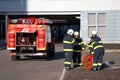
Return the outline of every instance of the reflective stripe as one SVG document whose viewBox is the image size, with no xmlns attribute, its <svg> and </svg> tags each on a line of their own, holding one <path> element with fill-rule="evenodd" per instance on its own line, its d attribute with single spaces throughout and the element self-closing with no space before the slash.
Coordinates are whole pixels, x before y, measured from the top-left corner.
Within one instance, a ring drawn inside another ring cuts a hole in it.
<svg viewBox="0 0 120 80">
<path fill-rule="evenodd" d="M 78 65 L 82 66 L 84 64 L 81 63 Z"/>
<path fill-rule="evenodd" d="M 86 46 L 90 48 L 91 47 L 92 49 L 92 45 L 88 45 Z"/>
<path fill-rule="evenodd" d="M 73 63 L 73 65 L 78 65 L 82 66 L 84 64 L 82 63 Z"/>
<path fill-rule="evenodd" d="M 73 65 L 78 65 L 78 63 L 73 63 Z"/>
<path fill-rule="evenodd" d="M 94 50 L 98 48 L 104 47 L 101 45 L 98 46 L 94 47 Z"/>
<path fill-rule="evenodd" d="M 81 50 L 73 50 L 73 52 L 81 52 Z"/>
<path fill-rule="evenodd" d="M 93 63 L 93 66 L 97 66 L 97 64 L 95 63 Z"/>
<path fill-rule="evenodd" d="M 73 49 L 63 49 L 63 51 L 73 51 Z"/>
<path fill-rule="evenodd" d="M 87 44 L 86 46 L 88 47 L 91 46 Z"/>
<path fill-rule="evenodd" d="M 63 41 L 63 43 L 71 44 L 71 42 L 67 41 Z"/>
<path fill-rule="evenodd" d="M 69 44 L 73 44 L 75 42 L 74 38 L 71 42 L 69 41 L 64 40 L 63 43 Z"/>
<path fill-rule="evenodd" d="M 92 45 L 85 45 L 87 46 L 86 49 L 86 50 L 92 48 Z"/>
<path fill-rule="evenodd" d="M 94 51 L 92 51 L 91 54 L 94 54 Z"/>
<path fill-rule="evenodd" d="M 71 43 L 74 43 L 75 41 L 75 39 L 73 39 Z"/>
<path fill-rule="evenodd" d="M 103 41 L 99 41 L 99 43 L 103 43 Z"/>
<path fill-rule="evenodd" d="M 91 45 L 93 48 L 93 46 L 95 43 L 94 41 Z"/>
<path fill-rule="evenodd" d="M 83 52 L 85 49 L 86 48 L 82 48 Z"/>
<path fill-rule="evenodd" d="M 79 45 L 84 44 L 82 41 L 80 44 L 79 42 Z"/>
<path fill-rule="evenodd" d="M 64 62 L 64 64 L 71 64 L 71 62 Z"/>
<path fill-rule="evenodd" d="M 96 64 L 99 66 L 100 66 L 103 64 L 101 63 Z"/>
</svg>

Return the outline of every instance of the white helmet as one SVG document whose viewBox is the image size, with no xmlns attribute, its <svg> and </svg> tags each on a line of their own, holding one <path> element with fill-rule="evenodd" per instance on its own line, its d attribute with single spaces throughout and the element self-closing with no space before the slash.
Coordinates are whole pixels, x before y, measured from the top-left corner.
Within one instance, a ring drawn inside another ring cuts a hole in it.
<svg viewBox="0 0 120 80">
<path fill-rule="evenodd" d="M 75 30 L 74 35 L 79 35 L 79 33 L 80 32 L 76 31 Z"/>
<path fill-rule="evenodd" d="M 73 35 L 74 31 L 72 29 L 68 29 L 67 34 L 72 35 Z"/>
<path fill-rule="evenodd" d="M 94 30 L 93 29 L 92 34 L 96 34 L 98 33 Z"/>
</svg>

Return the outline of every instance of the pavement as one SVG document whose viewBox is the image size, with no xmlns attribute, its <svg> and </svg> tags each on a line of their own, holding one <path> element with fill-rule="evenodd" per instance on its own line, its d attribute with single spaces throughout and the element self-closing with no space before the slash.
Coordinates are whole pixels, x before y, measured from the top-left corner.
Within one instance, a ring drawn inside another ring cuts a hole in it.
<svg viewBox="0 0 120 80">
<path fill-rule="evenodd" d="M 62 47 L 57 44 L 56 47 L 56 51 L 55 58 L 53 59 L 49 59 L 51 60 L 47 61 L 43 58 L 33 57 L 24 57 L 19 61 L 11 61 L 11 59 L 9 55 L 9 51 L 7 50 L 0 50 L 0 80 L 59 80 L 60 76 L 61 76 L 64 65 L 63 67 L 64 56 L 62 51 L 61 53 L 62 49 Z"/>
<path fill-rule="evenodd" d="M 61 80 L 120 80 L 120 50 L 106 50 L 106 52 L 103 59 L 103 66 L 104 68 L 102 70 L 98 71 L 88 71 L 84 70 L 83 66 L 69 70 L 64 71 L 66 72 L 63 79 Z M 83 54 L 82 58 L 83 57 L 87 54 Z"/>
<path fill-rule="evenodd" d="M 82 67 L 75 68 L 71 70 L 67 71 L 68 70 L 64 69 L 64 53 L 62 52 L 63 48 L 63 44 L 59 44 L 59 43 L 54 46 L 56 46 L 56 50 L 55 57 L 54 59 L 49 59 L 51 60 L 47 61 L 42 58 L 34 57 L 28 58 L 23 58 L 22 60 L 18 61 L 11 61 L 9 54 L 8 55 L 9 51 L 7 50 L 0 50 L 0 80 L 120 80 L 119 73 L 120 75 L 120 50 L 118 49 L 106 49 L 105 52 L 104 58 L 103 60 L 106 66 L 103 70 L 97 71 L 86 71 L 83 69 L 83 65 Z M 86 52 L 84 52 L 82 56 L 82 59 L 86 54 Z"/>
</svg>

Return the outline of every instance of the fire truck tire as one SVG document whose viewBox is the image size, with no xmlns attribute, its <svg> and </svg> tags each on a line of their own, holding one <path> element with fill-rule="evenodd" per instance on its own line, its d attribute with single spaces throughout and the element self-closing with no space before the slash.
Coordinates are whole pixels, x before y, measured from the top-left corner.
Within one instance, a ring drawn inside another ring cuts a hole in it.
<svg viewBox="0 0 120 80">
<path fill-rule="evenodd" d="M 55 49 L 54 48 L 50 50 L 49 56 L 50 58 L 54 58 L 55 56 Z"/>
<path fill-rule="evenodd" d="M 13 61 L 18 60 L 20 60 L 20 56 L 11 56 L 11 58 Z"/>
<path fill-rule="evenodd" d="M 49 52 L 46 52 L 45 59 L 48 61 L 50 57 Z"/>
</svg>

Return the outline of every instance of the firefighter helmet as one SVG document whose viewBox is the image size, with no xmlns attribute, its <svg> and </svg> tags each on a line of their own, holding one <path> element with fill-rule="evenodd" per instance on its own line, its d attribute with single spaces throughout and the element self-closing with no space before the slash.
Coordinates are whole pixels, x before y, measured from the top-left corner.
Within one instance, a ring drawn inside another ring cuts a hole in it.
<svg viewBox="0 0 120 80">
<path fill-rule="evenodd" d="M 75 30 L 69 29 L 68 28 L 67 34 L 72 35 L 73 35 L 74 31 Z"/>
<path fill-rule="evenodd" d="M 80 32 L 76 31 L 75 30 L 74 35 L 79 35 L 79 33 Z"/>
<path fill-rule="evenodd" d="M 92 34 L 96 34 L 98 33 L 94 30 L 93 29 Z"/>
</svg>

